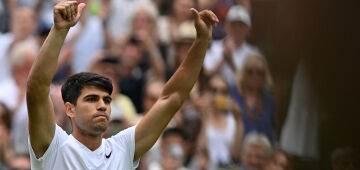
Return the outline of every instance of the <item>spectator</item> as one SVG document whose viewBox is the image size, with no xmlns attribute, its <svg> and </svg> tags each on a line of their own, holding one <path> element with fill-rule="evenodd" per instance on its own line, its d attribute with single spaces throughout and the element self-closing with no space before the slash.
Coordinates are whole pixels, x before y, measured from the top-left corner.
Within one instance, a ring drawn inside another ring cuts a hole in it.
<svg viewBox="0 0 360 170">
<path fill-rule="evenodd" d="M 61 85 L 59 84 L 52 84 L 51 88 L 50 89 L 50 95 L 52 102 L 53 100 L 53 104 L 55 115 L 55 119 L 57 124 L 61 127 L 68 133 L 72 132 L 71 131 L 71 123 L 67 115 L 66 114 L 64 105 L 61 93 Z"/>
<path fill-rule="evenodd" d="M 359 170 L 360 168 L 360 150 L 355 148 L 347 147 L 342 147 L 344 148 L 339 148 L 335 149 L 331 155 L 332 167 L 333 170 Z"/>
<path fill-rule="evenodd" d="M 8 53 L 14 45 L 15 44 L 22 41 L 30 39 L 33 39 L 34 33 L 35 33 L 36 23 L 34 11 L 30 8 L 22 7 L 17 7 L 19 8 L 15 8 L 11 22 L 11 32 L 9 33 L 4 34 L 0 34 L 0 67 L 2 70 L 0 73 L 0 80 L 2 80 L 11 76 L 11 70 L 8 55 L 9 57 Z"/>
<path fill-rule="evenodd" d="M 181 24 L 185 21 L 190 19 L 191 18 L 191 14 L 189 10 L 191 7 L 195 7 L 195 0 L 169 0 L 170 6 L 169 12 L 167 15 L 163 16 L 158 19 L 158 29 L 160 41 L 165 47 L 166 45 L 166 53 L 165 51 L 166 57 L 166 63 L 172 66 L 176 55 L 175 48 L 175 42 L 180 38 L 179 29 Z"/>
<path fill-rule="evenodd" d="M 11 130 L 12 145 L 16 154 L 27 154 L 28 152 L 27 143 L 28 145 L 28 117 L 26 104 L 25 100 L 26 86 L 27 77 L 30 71 L 32 64 L 35 59 L 36 55 L 38 51 L 38 47 L 35 41 L 31 40 L 16 43 L 10 52 L 10 59 L 12 75 L 13 77 L 5 79 L 0 82 L 0 89 L 2 90 L 0 94 L 0 101 L 5 103 L 7 107 L 15 113 L 12 117 L 12 132 Z"/>
<path fill-rule="evenodd" d="M 185 142 L 185 136 L 182 130 L 177 128 L 172 128 L 165 130 L 165 131 L 161 139 L 160 149 L 161 153 L 161 161 L 159 162 L 154 162 L 150 163 L 149 168 L 149 170 L 187 170 L 184 166 L 184 160 L 185 152 L 184 154 Z"/>
<path fill-rule="evenodd" d="M 206 58 L 204 64 L 205 75 L 212 75 L 217 73 L 224 77 L 227 82 L 234 82 L 235 73 L 237 69 L 241 69 L 245 60 L 247 56 L 251 55 L 260 54 L 257 50 L 246 42 L 246 38 L 250 35 L 251 23 L 250 16 L 246 8 L 240 5 L 236 5 L 231 7 L 227 14 L 226 22 L 225 24 L 227 35 L 223 40 L 213 41 L 210 48 L 207 52 Z"/>
<path fill-rule="evenodd" d="M 256 131 L 265 134 L 273 145 L 276 141 L 275 130 L 276 120 L 275 101 L 270 91 L 272 84 L 272 80 L 268 66 L 266 60 L 263 56 L 259 55 L 252 55 L 245 60 L 244 65 L 242 69 L 238 70 L 236 78 L 237 79 L 235 84 L 230 84 L 231 93 L 239 106 L 241 110 L 241 115 L 244 125 L 244 135 L 245 135 L 252 131 Z"/>
<path fill-rule="evenodd" d="M 149 79 L 156 79 L 163 80 L 161 75 L 164 75 L 164 65 L 160 56 L 156 55 L 157 54 L 148 51 L 152 48 L 146 45 L 143 41 L 139 40 L 134 37 L 130 37 L 122 46 L 122 53 L 120 57 L 121 69 L 121 73 L 122 79 L 119 83 L 121 92 L 130 97 L 135 105 L 137 112 L 140 113 L 144 112 L 142 100 L 143 90 L 145 82 Z M 145 44 L 146 48 L 142 48 Z M 150 74 L 154 72 L 156 74 Z"/>
<path fill-rule="evenodd" d="M 29 170 L 31 169 L 30 160 L 30 159 L 28 155 L 18 155 L 14 157 L 13 157 L 11 161 L 11 164 L 9 169 L 12 170 Z"/>
<path fill-rule="evenodd" d="M 73 73 L 77 73 L 82 72 L 88 70 L 91 64 L 96 58 L 96 53 L 102 50 L 105 45 L 104 30 L 102 23 L 102 18 L 98 15 L 90 13 L 89 7 L 88 10 L 84 10 L 84 12 L 80 20 L 80 23 L 76 25 L 73 29 L 70 30 L 69 34 L 69 38 L 67 38 L 67 42 L 66 48 L 72 48 L 71 69 Z"/>
<path fill-rule="evenodd" d="M 7 107 L 2 103 L 0 103 L 0 149 L 0 169 L 4 169 L 6 167 L 10 166 L 12 159 L 14 156 L 13 150 L 12 150 L 10 138 L 11 123 L 10 116 L 11 118 L 11 113 Z"/>
<path fill-rule="evenodd" d="M 168 70 L 167 77 L 170 77 L 184 59 L 186 57 L 187 53 L 190 48 L 193 41 L 195 40 L 196 36 L 196 31 L 194 27 L 192 26 L 193 22 L 189 20 L 190 21 L 184 21 L 184 22 L 180 24 L 178 32 L 179 36 L 177 40 L 176 40 L 174 44 L 175 50 L 175 54 L 174 58 L 168 58 Z"/>
<path fill-rule="evenodd" d="M 266 164 L 265 169 L 266 170 L 291 170 L 290 163 L 289 164 L 289 159 L 286 153 L 281 150 L 277 149 L 274 149 L 276 150 L 273 150 L 270 158 Z"/>
<path fill-rule="evenodd" d="M 115 41 L 120 39 L 121 36 L 129 33 L 131 29 L 130 30 L 131 16 L 133 15 L 134 11 L 139 4 L 143 4 L 144 3 L 148 5 L 152 5 L 152 2 L 149 0 L 133 0 L 129 1 L 117 0 L 110 0 L 111 7 L 109 17 L 107 23 L 107 29 L 108 29 L 111 36 L 111 37 L 115 37 Z"/>
<path fill-rule="evenodd" d="M 243 170 L 263 170 L 267 161 L 271 154 L 271 145 L 268 139 L 263 134 L 255 133 L 257 132 L 252 132 L 245 136 L 245 138 L 242 146 L 243 146 L 241 155 L 242 167 Z"/>
<path fill-rule="evenodd" d="M 228 87 L 224 79 L 217 75 L 210 78 L 209 82 L 209 86 L 210 94 L 207 99 L 209 103 L 203 109 L 203 116 L 204 126 L 207 148 L 210 156 L 210 160 L 214 163 L 218 165 L 229 165 L 231 162 L 231 145 L 234 139 L 236 124 L 235 120 L 231 112 L 231 106 L 232 100 L 229 91 Z"/>
</svg>

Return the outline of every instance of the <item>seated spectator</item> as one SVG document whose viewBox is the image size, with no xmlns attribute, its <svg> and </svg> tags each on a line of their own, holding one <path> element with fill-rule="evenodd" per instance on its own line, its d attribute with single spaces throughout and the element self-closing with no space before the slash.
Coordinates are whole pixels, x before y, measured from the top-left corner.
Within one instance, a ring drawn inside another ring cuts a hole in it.
<svg viewBox="0 0 360 170">
<path fill-rule="evenodd" d="M 241 156 L 242 166 L 243 170 L 263 170 L 265 167 L 265 165 L 271 154 L 271 145 L 268 139 L 262 134 L 254 132 L 252 132 L 245 136 L 245 138 L 242 147 Z"/>
<path fill-rule="evenodd" d="M 143 90 L 145 82 L 149 79 L 156 79 L 163 80 L 161 75 L 165 75 L 165 71 L 163 62 L 160 56 L 154 55 L 150 52 L 144 49 L 142 46 L 144 42 L 135 38 L 136 37 L 131 37 L 126 40 L 122 47 L 122 53 L 120 57 L 121 73 L 120 89 L 122 93 L 130 97 L 134 104 L 138 113 L 144 112 L 142 100 Z M 156 74 L 150 74 L 154 72 Z"/>
<path fill-rule="evenodd" d="M 291 165 L 290 167 L 289 159 L 286 153 L 281 150 L 277 149 L 273 150 L 272 149 L 272 153 L 270 158 L 266 164 L 265 169 L 266 170 L 291 170 Z"/>
<path fill-rule="evenodd" d="M 10 166 L 12 158 L 14 157 L 14 154 L 11 145 L 10 141 L 11 119 L 10 121 L 11 114 L 10 110 L 2 103 L 0 103 L 0 149 L 0 169 L 4 169 L 6 167 Z"/>
<path fill-rule="evenodd" d="M 28 142 L 28 115 L 27 108 L 25 100 L 27 77 L 29 73 L 38 51 L 38 46 L 34 40 L 27 40 L 15 44 L 9 53 L 10 62 L 11 66 L 12 77 L 5 79 L 0 80 L 0 89 L 2 90 L 0 94 L 0 102 L 2 102 L 13 112 L 12 119 L 12 126 L 11 135 L 12 145 L 14 150 L 16 154 L 28 154 L 28 148 L 27 146 Z"/>
<path fill-rule="evenodd" d="M 266 60 L 263 56 L 259 55 L 252 55 L 245 60 L 244 65 L 242 69 L 238 70 L 236 78 L 237 79 L 235 84 L 230 83 L 230 87 L 231 93 L 237 103 L 240 107 L 242 120 L 244 124 L 244 136 L 250 132 L 255 131 L 265 134 L 267 138 L 272 142 L 270 143 L 275 143 L 276 139 L 275 132 L 276 118 L 275 105 L 275 101 L 270 91 L 272 83 L 272 79 L 270 73 Z"/>
<path fill-rule="evenodd" d="M 161 159 L 160 162 L 151 162 L 148 169 L 151 170 L 187 170 L 184 166 L 184 160 L 185 154 L 184 150 L 185 146 L 185 136 L 182 130 L 177 128 L 170 128 L 166 130 L 165 130 L 161 139 L 160 148 L 161 155 Z"/>
<path fill-rule="evenodd" d="M 11 18 L 11 32 L 4 34 L 0 34 L 0 66 L 1 70 L 0 75 L 0 80 L 2 80 L 6 78 L 11 77 L 11 72 L 9 55 L 8 52 L 13 48 L 16 43 L 26 40 L 34 39 L 34 35 L 36 26 L 36 22 L 34 10 L 30 8 L 24 7 L 14 7 L 14 10 L 13 15 Z"/>
<path fill-rule="evenodd" d="M 332 166 L 333 170 L 356 170 L 360 169 L 360 150 L 355 148 L 347 147 L 343 147 L 345 148 L 339 148 L 335 149 L 331 155 Z"/>
<path fill-rule="evenodd" d="M 173 61 L 174 61 L 176 56 L 175 47 L 175 42 L 180 38 L 179 29 L 181 24 L 186 21 L 190 19 L 191 19 L 191 14 L 189 10 L 189 9 L 193 7 L 196 8 L 196 5 L 195 0 L 167 0 L 168 6 L 169 4 L 168 12 L 166 15 L 159 17 L 158 22 L 158 32 L 160 40 L 160 43 L 166 47 L 165 55 L 165 59 L 166 63 L 172 67 Z"/>
<path fill-rule="evenodd" d="M 179 36 L 177 40 L 175 40 L 174 45 L 174 53 L 175 51 L 173 58 L 167 58 L 168 62 L 167 78 L 169 78 L 176 70 L 180 64 L 184 59 L 187 55 L 188 51 L 196 37 L 196 31 L 194 27 L 191 25 L 193 25 L 193 21 L 185 21 L 179 25 L 178 32 Z"/>
<path fill-rule="evenodd" d="M 229 91 L 228 87 L 224 79 L 219 76 L 213 76 L 209 81 L 209 86 L 210 94 L 207 99 L 209 103 L 204 107 L 206 107 L 203 111 L 203 117 L 204 125 L 203 125 L 205 132 L 206 142 L 211 161 L 218 165 L 227 165 L 231 163 L 231 146 L 233 142 L 236 128 L 236 123 L 234 118 L 231 112 L 231 106 L 232 100 Z"/>
<path fill-rule="evenodd" d="M 11 170 L 30 170 L 31 168 L 30 161 L 30 157 L 27 155 L 17 155 L 13 157 L 11 161 L 11 164 L 9 168 Z"/>
</svg>

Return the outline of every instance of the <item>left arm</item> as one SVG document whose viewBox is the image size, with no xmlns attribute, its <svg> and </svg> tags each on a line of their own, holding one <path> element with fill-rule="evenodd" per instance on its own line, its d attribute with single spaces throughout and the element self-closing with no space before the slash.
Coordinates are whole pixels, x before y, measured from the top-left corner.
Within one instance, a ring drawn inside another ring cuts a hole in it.
<svg viewBox="0 0 360 170">
<path fill-rule="evenodd" d="M 135 132 L 135 151 L 134 160 L 136 160 L 149 150 L 157 140 L 171 119 L 184 102 L 196 81 L 202 66 L 209 40 L 211 40 L 212 28 L 218 21 L 217 16 L 210 11 L 206 10 L 199 12 L 195 9 L 191 9 L 195 18 L 195 27 L 197 31 L 197 37 L 189 51 L 188 55 L 179 67 L 175 73 L 166 84 L 162 93 L 162 95 L 137 126 Z"/>
</svg>

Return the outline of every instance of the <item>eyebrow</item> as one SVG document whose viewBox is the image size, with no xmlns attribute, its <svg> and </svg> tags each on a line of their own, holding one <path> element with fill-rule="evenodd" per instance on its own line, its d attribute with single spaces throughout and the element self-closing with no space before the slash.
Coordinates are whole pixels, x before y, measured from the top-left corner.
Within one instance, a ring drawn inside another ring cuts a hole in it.
<svg viewBox="0 0 360 170">
<path fill-rule="evenodd" d="M 99 97 L 99 95 L 94 94 L 90 94 L 88 95 L 87 95 L 83 98 L 85 99 L 86 98 L 95 97 Z"/>
<path fill-rule="evenodd" d="M 105 96 L 102 98 L 107 99 L 111 101 L 112 101 L 112 97 L 109 95 Z"/>
</svg>

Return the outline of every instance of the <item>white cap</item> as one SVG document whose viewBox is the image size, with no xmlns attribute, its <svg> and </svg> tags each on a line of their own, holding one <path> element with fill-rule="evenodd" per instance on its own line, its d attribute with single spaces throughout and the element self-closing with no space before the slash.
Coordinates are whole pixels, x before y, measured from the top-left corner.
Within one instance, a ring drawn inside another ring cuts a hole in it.
<svg viewBox="0 0 360 170">
<path fill-rule="evenodd" d="M 230 22 L 236 21 L 240 21 L 244 23 L 248 26 L 251 27 L 251 23 L 250 16 L 248 10 L 244 7 L 240 5 L 233 5 L 229 10 L 227 14 L 227 21 Z"/>
</svg>

